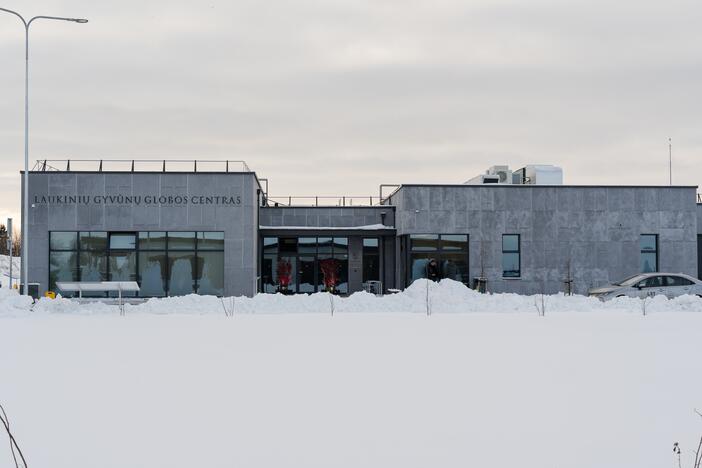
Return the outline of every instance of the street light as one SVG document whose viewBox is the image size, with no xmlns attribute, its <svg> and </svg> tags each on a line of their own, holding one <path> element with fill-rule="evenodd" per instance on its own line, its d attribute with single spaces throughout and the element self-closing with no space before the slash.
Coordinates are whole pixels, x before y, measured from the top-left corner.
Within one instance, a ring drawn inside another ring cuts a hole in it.
<svg viewBox="0 0 702 468">
<path fill-rule="evenodd" d="M 23 181 L 24 179 L 24 194 L 22 220 L 22 251 L 21 258 L 22 278 L 23 286 L 22 293 L 28 296 L 28 249 L 29 239 L 28 230 L 29 206 L 28 179 L 29 163 L 28 140 L 29 125 L 28 114 L 28 83 L 29 61 L 29 28 L 33 21 L 40 19 L 67 21 L 83 24 L 88 22 L 87 19 L 44 16 L 36 16 L 27 21 L 17 12 L 4 8 L 0 8 L 0 10 L 17 16 L 23 23 L 25 30 L 25 136 L 24 147 L 25 159 Z"/>
</svg>

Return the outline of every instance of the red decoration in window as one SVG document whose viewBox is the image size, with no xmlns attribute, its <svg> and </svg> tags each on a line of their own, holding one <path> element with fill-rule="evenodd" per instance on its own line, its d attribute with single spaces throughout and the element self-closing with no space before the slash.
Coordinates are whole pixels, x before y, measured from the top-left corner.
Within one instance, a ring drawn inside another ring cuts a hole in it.
<svg viewBox="0 0 702 468">
<path fill-rule="evenodd" d="M 339 278 L 340 263 L 337 259 L 329 258 L 327 259 L 319 260 L 319 266 L 321 271 L 323 275 L 323 281 L 326 291 L 333 292 L 338 282 Z"/>
<path fill-rule="evenodd" d="M 277 271 L 279 287 L 282 289 L 287 289 L 291 282 L 292 276 L 292 264 L 288 261 L 284 260 L 279 262 L 277 266 Z"/>
</svg>

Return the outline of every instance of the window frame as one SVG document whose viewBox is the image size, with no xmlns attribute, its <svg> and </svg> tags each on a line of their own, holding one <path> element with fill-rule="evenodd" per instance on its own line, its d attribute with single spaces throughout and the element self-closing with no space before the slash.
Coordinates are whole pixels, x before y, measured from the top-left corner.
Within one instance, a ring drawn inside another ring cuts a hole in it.
<svg viewBox="0 0 702 468">
<path fill-rule="evenodd" d="M 406 235 L 407 247 L 405 254 L 405 283 L 407 287 L 413 282 L 412 277 L 412 255 L 417 254 L 426 255 L 435 257 L 440 265 L 443 263 L 443 254 L 465 254 L 466 274 L 466 282 L 462 283 L 470 287 L 471 278 L 470 275 L 470 234 L 463 232 L 449 232 L 447 233 L 415 233 Z M 444 249 L 444 236 L 465 236 L 466 240 L 466 246 L 465 251 L 460 249 Z M 436 236 L 436 249 L 419 248 L 419 249 L 413 247 L 413 236 L 418 236 L 417 239 L 427 238 L 427 236 Z"/>
<path fill-rule="evenodd" d="M 380 236 L 365 236 L 361 238 L 361 255 L 362 259 L 361 272 L 362 285 L 370 281 L 381 281 L 382 274 L 381 269 L 381 245 L 382 241 Z M 366 259 L 375 258 L 377 266 L 378 274 L 377 280 L 373 279 L 366 279 Z M 366 240 L 376 241 L 376 246 L 366 246 Z M 375 248 L 375 252 L 371 252 L 366 249 Z"/>
<path fill-rule="evenodd" d="M 320 261 L 328 258 L 340 261 L 342 266 L 339 275 L 339 287 L 342 283 L 346 283 L 345 291 L 338 290 L 340 294 L 350 294 L 349 275 L 349 252 L 352 236 L 328 234 L 310 234 L 297 236 L 271 235 L 260 236 L 261 254 L 260 252 L 261 280 L 257 291 L 263 293 L 276 293 L 265 290 L 267 286 L 276 286 L 275 271 L 270 272 L 270 284 L 263 281 L 263 269 L 267 258 L 274 257 L 278 262 L 282 257 L 294 259 L 295 265 L 291 290 L 295 294 L 311 294 L 307 291 L 300 291 L 301 267 L 300 258 L 313 258 L 313 289 L 312 293 L 324 291 L 319 263 Z M 266 244 L 266 239 L 278 239 L 275 243 Z M 295 244 L 295 249 L 290 248 L 280 249 L 281 245 L 291 246 Z M 305 247 L 304 251 L 299 250 L 301 245 Z M 320 238 L 324 241 L 320 249 Z M 337 240 L 340 240 L 339 247 L 337 247 Z M 307 240 L 301 243 L 299 239 Z M 308 241 L 314 238 L 314 243 Z M 282 242 L 285 238 L 289 242 Z M 275 245 L 275 249 L 268 247 Z"/>
<path fill-rule="evenodd" d="M 76 257 L 74 266 L 76 281 L 82 281 L 81 277 L 80 262 L 81 253 L 100 253 L 106 263 L 104 280 L 108 281 L 110 277 L 110 259 L 111 253 L 135 253 L 135 281 L 141 285 L 142 279 L 140 272 L 140 252 L 164 252 L 166 260 L 165 292 L 164 296 L 143 296 L 139 293 L 135 293 L 137 297 L 170 297 L 170 271 L 169 252 L 178 253 L 188 252 L 192 253 L 195 259 L 194 284 L 194 293 L 199 295 L 199 282 L 197 275 L 199 252 L 222 252 L 223 256 L 225 251 L 226 233 L 222 231 L 195 231 L 191 230 L 173 231 L 158 230 L 150 231 L 72 231 L 58 230 L 49 232 L 48 247 L 48 254 L 49 266 L 52 253 L 57 252 L 74 252 Z M 107 238 L 106 246 L 103 250 L 87 249 L 81 248 L 80 233 L 105 233 Z M 64 233 L 74 233 L 76 237 L 76 249 L 51 249 L 51 236 L 53 232 Z M 192 249 L 169 249 L 169 232 L 178 233 L 194 233 L 194 243 Z M 165 233 L 165 244 L 163 248 L 141 248 L 138 235 L 142 232 L 152 232 Z M 198 233 L 222 233 L 223 240 L 221 248 L 215 249 L 209 248 L 200 250 L 198 246 L 200 241 Z M 110 248 L 110 239 L 113 234 L 135 234 L 135 248 Z M 51 277 L 47 286 L 51 288 Z M 106 298 L 109 293 L 105 293 Z"/>
<path fill-rule="evenodd" d="M 659 267 L 660 261 L 660 256 L 659 235 L 652 233 L 642 233 L 639 237 L 639 255 L 640 269 L 643 270 L 642 267 L 643 254 L 655 253 L 655 268 L 651 271 L 641 271 L 641 273 L 658 273 L 660 269 Z M 647 250 L 643 250 L 641 243 L 643 236 L 653 236 L 655 240 L 655 251 Z"/>
<path fill-rule="evenodd" d="M 502 236 L 501 250 L 502 254 L 501 263 L 502 279 L 521 279 L 522 277 L 521 272 L 522 274 L 521 249 L 521 234 L 517 233 L 503 233 Z M 504 265 L 503 263 L 505 254 L 517 254 L 518 265 L 517 274 L 513 276 L 511 275 L 505 275 Z M 517 249 L 515 250 L 510 249 L 506 250 L 505 247 L 505 236 L 516 236 L 517 240 Z"/>
</svg>

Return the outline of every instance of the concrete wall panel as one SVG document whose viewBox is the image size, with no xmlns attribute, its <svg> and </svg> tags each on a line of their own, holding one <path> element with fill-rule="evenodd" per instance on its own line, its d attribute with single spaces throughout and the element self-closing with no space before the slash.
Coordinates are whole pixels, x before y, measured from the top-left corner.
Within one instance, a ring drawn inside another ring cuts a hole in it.
<svg viewBox="0 0 702 468">
<path fill-rule="evenodd" d="M 90 199 L 86 204 L 81 198 L 78 203 L 57 202 L 35 203 L 30 215 L 30 248 L 29 269 L 30 281 L 40 283 L 42 292 L 48 287 L 48 232 L 61 230 L 78 231 L 121 231 L 172 230 L 177 231 L 220 230 L 225 232 L 225 294 L 253 294 L 257 257 L 258 202 L 256 192 L 258 185 L 253 173 L 212 174 L 208 173 L 108 173 L 34 172 L 30 174 L 30 198 L 57 195 L 79 195 Z M 224 195 L 238 198 L 239 204 L 229 205 L 215 202 L 206 204 L 192 203 L 192 197 Z M 159 196 L 173 197 L 177 195 L 187 198 L 187 202 L 177 203 L 175 199 L 158 200 Z M 110 201 L 100 197 L 118 196 Z M 146 197 L 157 199 L 147 204 Z"/>
<path fill-rule="evenodd" d="M 702 206 L 695 207 L 695 189 L 688 187 L 584 187 L 562 186 L 419 186 L 407 185 L 399 189 L 388 201 L 396 207 L 398 237 L 415 233 L 466 233 L 470 235 L 470 275 L 479 275 L 482 254 L 490 290 L 535 293 L 545 287 L 549 293 L 562 290 L 569 259 L 577 293 L 584 293 L 589 288 L 638 272 L 640 267 L 639 236 L 645 233 L 659 234 L 660 243 L 660 268 L 696 275 L 696 231 L 702 233 Z M 522 278 L 517 280 L 501 278 L 501 234 L 520 233 L 522 242 Z M 440 200 L 447 200 L 446 205 L 441 205 Z"/>
</svg>

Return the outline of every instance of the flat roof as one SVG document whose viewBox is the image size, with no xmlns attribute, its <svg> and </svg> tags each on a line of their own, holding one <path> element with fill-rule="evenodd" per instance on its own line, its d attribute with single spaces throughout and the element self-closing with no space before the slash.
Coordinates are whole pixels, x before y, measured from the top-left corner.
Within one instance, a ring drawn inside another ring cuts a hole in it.
<svg viewBox="0 0 702 468">
<path fill-rule="evenodd" d="M 402 184 L 397 188 L 408 187 L 523 187 L 570 188 L 662 188 L 675 188 L 696 189 L 700 186 L 676 185 L 600 185 L 585 185 L 563 184 L 559 185 L 551 184 Z"/>
</svg>

